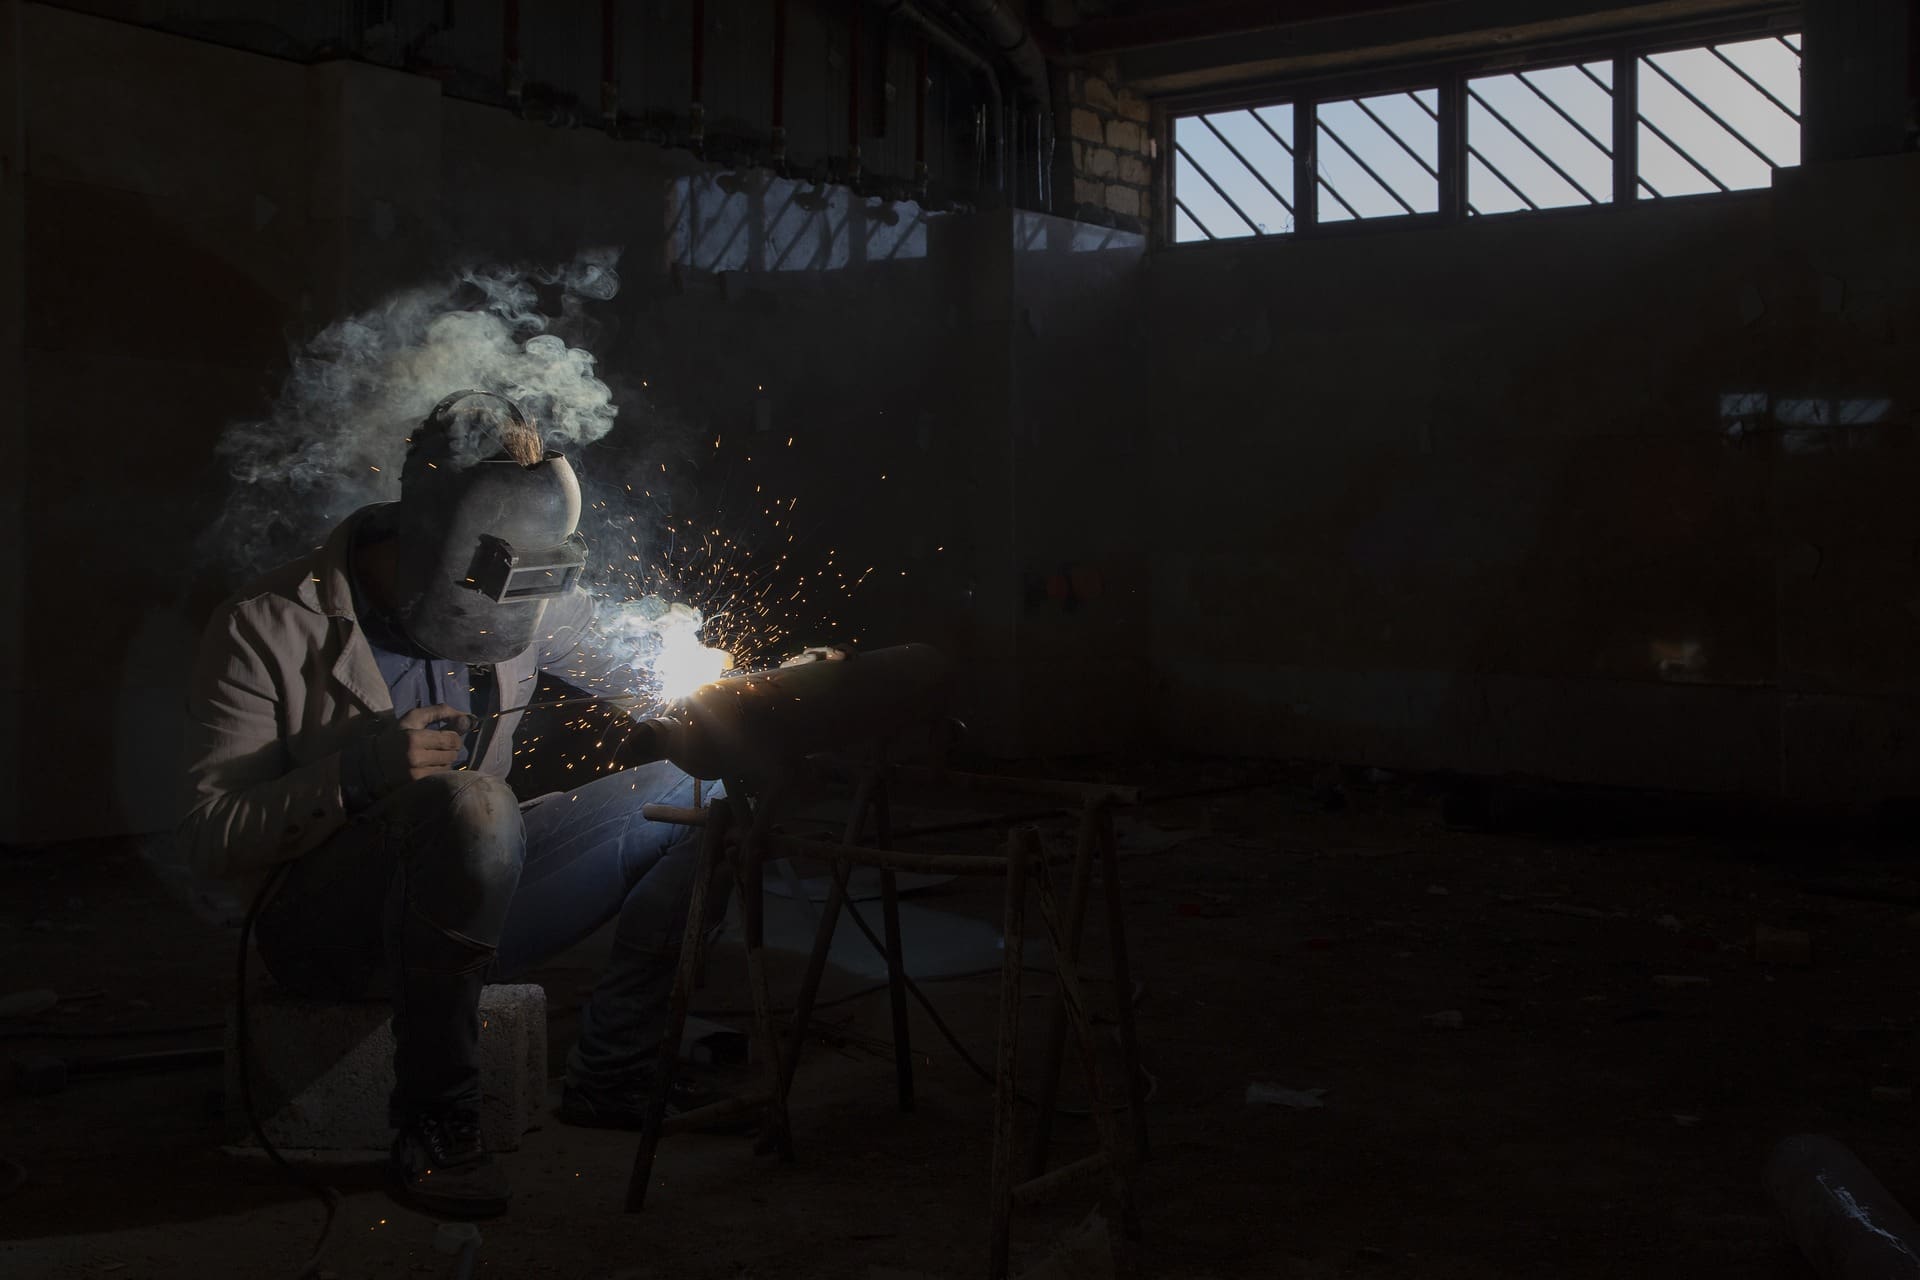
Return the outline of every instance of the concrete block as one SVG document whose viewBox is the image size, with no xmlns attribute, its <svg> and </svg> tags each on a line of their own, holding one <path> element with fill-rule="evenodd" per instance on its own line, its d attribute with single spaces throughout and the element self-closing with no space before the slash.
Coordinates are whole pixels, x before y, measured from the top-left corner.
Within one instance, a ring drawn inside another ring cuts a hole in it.
<svg viewBox="0 0 1920 1280">
<path fill-rule="evenodd" d="M 385 1151 L 392 1141 L 386 1108 L 394 1080 L 390 1005 L 384 1000 L 344 1003 L 310 1001 L 273 991 L 255 998 L 248 1006 L 252 1089 L 265 1131 L 273 1144 L 289 1150 Z M 516 1150 L 524 1132 L 541 1124 L 547 1087 L 546 1001 L 542 986 L 490 985 L 482 991 L 480 1051 L 483 1132 L 490 1150 Z M 227 1037 L 226 1119 L 230 1141 L 253 1143 L 240 1095 L 235 1027 L 230 1013 Z"/>
<path fill-rule="evenodd" d="M 1118 175 L 1121 181 L 1134 186 L 1148 186 L 1151 182 L 1151 169 L 1149 163 L 1143 158 L 1131 155 L 1118 157 Z"/>
<path fill-rule="evenodd" d="M 1089 75 L 1084 78 L 1080 86 L 1080 100 L 1093 109 L 1104 114 L 1113 114 L 1117 112 L 1118 105 L 1113 88 L 1105 79 Z"/>
<path fill-rule="evenodd" d="M 1101 143 L 1104 139 L 1101 121 L 1097 114 L 1083 108 L 1074 108 L 1070 114 L 1072 137 L 1095 143 Z"/>
<path fill-rule="evenodd" d="M 1105 141 L 1108 146 L 1119 151 L 1140 153 L 1146 150 L 1146 140 L 1144 131 L 1139 124 L 1121 120 L 1112 120 L 1105 123 Z"/>
<path fill-rule="evenodd" d="M 1132 93 L 1123 90 L 1118 95 L 1117 108 L 1118 114 L 1125 119 L 1144 124 L 1150 120 L 1150 108 L 1146 100 Z"/>
<path fill-rule="evenodd" d="M 1104 204 L 1104 187 L 1100 182 L 1077 178 L 1074 182 L 1074 196 L 1076 205 L 1089 205 L 1100 206 Z"/>
<path fill-rule="evenodd" d="M 1090 148 L 1087 153 L 1084 172 L 1095 178 L 1111 179 L 1118 171 L 1118 158 L 1112 150 L 1104 148 Z"/>
<path fill-rule="evenodd" d="M 1141 212 L 1141 193 L 1132 188 L 1118 185 L 1111 185 L 1106 190 L 1106 204 L 1109 209 L 1117 213 L 1138 217 Z"/>
</svg>

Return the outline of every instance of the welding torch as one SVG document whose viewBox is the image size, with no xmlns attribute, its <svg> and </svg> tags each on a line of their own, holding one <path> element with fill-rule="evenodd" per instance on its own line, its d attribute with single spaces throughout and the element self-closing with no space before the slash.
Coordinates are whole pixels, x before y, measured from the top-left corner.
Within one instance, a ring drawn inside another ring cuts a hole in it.
<svg viewBox="0 0 1920 1280">
<path fill-rule="evenodd" d="M 811 646 L 772 668 L 734 670 L 664 705 L 653 715 L 632 719 L 619 754 L 622 767 L 630 768 L 666 759 L 699 779 L 757 776 L 799 755 L 889 733 L 916 721 L 936 718 L 944 705 L 950 674 L 944 656 L 927 644 L 909 644 L 878 650 L 860 659 L 857 677 L 801 676 L 809 668 L 841 667 L 856 655 L 848 646 Z M 584 694 L 554 699 L 539 699 L 488 713 L 467 730 L 469 767 L 480 758 L 483 731 L 512 713 L 594 703 L 632 711 L 646 700 L 640 694 Z"/>
</svg>

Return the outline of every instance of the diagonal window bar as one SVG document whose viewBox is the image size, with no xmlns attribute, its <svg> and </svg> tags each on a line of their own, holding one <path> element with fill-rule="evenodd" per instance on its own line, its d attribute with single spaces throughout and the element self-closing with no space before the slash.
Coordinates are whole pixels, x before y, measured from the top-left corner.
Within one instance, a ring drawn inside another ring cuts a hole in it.
<svg viewBox="0 0 1920 1280">
<path fill-rule="evenodd" d="M 1773 158 L 1755 144 L 1735 126 L 1729 123 L 1714 109 L 1652 58 L 1642 58 L 1642 65 L 1652 70 L 1675 89 L 1688 101 L 1762 162 L 1771 167 L 1776 164 Z"/>
<path fill-rule="evenodd" d="M 1178 213 L 1182 215 L 1208 240 L 1214 240 L 1218 238 L 1193 212 L 1187 205 L 1176 196 L 1173 202 Z M 1192 237 L 1182 235 L 1177 238 L 1183 240 L 1188 240 Z"/>
<path fill-rule="evenodd" d="M 1259 110 L 1251 110 L 1247 113 L 1270 135 L 1275 143 L 1279 146 L 1290 161 L 1294 155 L 1293 147 L 1287 142 L 1261 114 Z"/>
<path fill-rule="evenodd" d="M 1612 149 L 1570 113 L 1557 101 L 1542 89 L 1524 72 L 1516 73 L 1515 78 L 1603 155 L 1612 158 Z M 1589 78 L 1604 89 L 1605 85 L 1597 76 L 1589 72 Z"/>
<path fill-rule="evenodd" d="M 1503 213 L 1546 208 L 1608 204 L 1613 199 L 1612 89 L 1594 68 L 1605 64 L 1574 64 L 1481 76 L 1465 82 L 1466 139 L 1481 169 L 1469 168 L 1469 190 L 1473 211 Z M 1479 180 L 1483 171 L 1504 189 L 1485 188 Z"/>
<path fill-rule="evenodd" d="M 1799 163 L 1801 129 L 1798 45 L 1781 35 L 1642 54 L 1635 58 L 1638 123 L 1665 146 L 1641 149 L 1638 174 L 1660 190 L 1673 195 L 1758 188 L 1770 186 L 1775 170 Z"/>
<path fill-rule="evenodd" d="M 1554 173 L 1575 190 L 1590 204 L 1600 203 L 1599 199 L 1566 170 L 1470 85 L 1467 95 L 1501 125 L 1517 140 L 1551 169 Z"/>
<path fill-rule="evenodd" d="M 1639 115 L 1638 124 L 1649 131 L 1669 148 L 1671 152 L 1683 160 L 1695 170 L 1706 178 L 1723 193 L 1731 191 L 1729 186 L 1687 152 L 1667 134 L 1647 119 L 1645 115 Z M 1645 156 L 1643 147 L 1642 161 L 1644 164 Z"/>
<path fill-rule="evenodd" d="M 1190 226 L 1175 219 L 1176 240 L 1211 239 L 1291 233 L 1295 220 L 1294 163 L 1291 104 L 1278 104 L 1259 109 L 1196 114 L 1175 119 L 1173 130 L 1175 193 L 1186 207 Z"/>
<path fill-rule="evenodd" d="M 1520 201 L 1530 211 L 1537 211 L 1542 207 L 1530 197 L 1487 160 L 1485 156 L 1469 146 L 1470 159 L 1478 162 L 1482 168 Z M 1472 213 L 1481 213 L 1480 209 L 1470 206 Z"/>
<path fill-rule="evenodd" d="M 1247 159 L 1208 117 L 1200 116 L 1201 123 L 1206 126 L 1229 152 L 1290 215 L 1294 212 L 1292 205 L 1252 162 Z M 1282 146 L 1290 157 L 1292 152 L 1282 141 Z M 1274 134 L 1275 140 L 1279 141 L 1278 135 Z"/>
<path fill-rule="evenodd" d="M 1219 197 L 1247 226 L 1255 235 L 1262 234 L 1259 224 L 1255 222 L 1210 174 L 1196 162 L 1183 146 L 1176 142 L 1176 153 L 1188 162 L 1189 167 L 1203 179 Z"/>
<path fill-rule="evenodd" d="M 1510 182 L 1469 142 L 1466 148 L 1469 158 L 1477 161 L 1508 191 L 1520 200 L 1530 209 L 1538 210 L 1539 206 Z M 1415 97 L 1415 101 L 1438 123 L 1438 113 L 1414 95 L 1407 95 Z M 1469 211 L 1476 214 L 1483 212 L 1469 200 Z"/>
<path fill-rule="evenodd" d="M 1437 188 L 1439 177 L 1438 170 L 1423 157 L 1390 124 L 1384 120 L 1363 100 L 1356 100 L 1356 104 L 1379 128 L 1396 142 L 1404 152 L 1434 180 Z M 1469 200 L 1469 212 L 1479 213 Z M 1415 95 L 1409 94 L 1415 100 L 1417 104 L 1419 100 Z M 1437 121 L 1437 113 L 1432 117 Z"/>
<path fill-rule="evenodd" d="M 1422 148 L 1438 156 L 1438 137 L 1435 110 L 1419 97 L 1422 92 L 1438 97 L 1437 88 L 1317 103 L 1313 112 L 1316 131 L 1329 145 L 1315 149 L 1316 184 L 1326 191 L 1346 217 L 1327 209 L 1319 220 L 1334 221 L 1431 213 L 1438 210 L 1438 165 L 1425 159 Z"/>
<path fill-rule="evenodd" d="M 1800 122 L 1801 116 L 1799 111 L 1789 106 L 1771 90 L 1762 84 L 1738 63 L 1727 57 L 1719 46 L 1708 46 L 1708 52 L 1716 59 L 1731 70 L 1747 84 L 1761 94 L 1779 110 L 1796 122 Z"/>
<path fill-rule="evenodd" d="M 1348 156 L 1390 197 L 1408 214 L 1415 212 L 1414 207 L 1409 202 L 1330 127 L 1323 123 L 1318 126 L 1322 133 L 1331 140 Z M 1339 202 L 1353 214 L 1352 206 L 1342 198 Z M 1323 178 L 1320 182 L 1331 192 L 1333 187 Z"/>
<path fill-rule="evenodd" d="M 1292 231 L 1300 198 L 1315 202 L 1321 223 L 1395 218 L 1438 210 L 1440 187 L 1458 181 L 1467 212 L 1478 215 L 1767 187 L 1778 169 L 1800 163 L 1802 40 L 1795 32 L 1670 48 L 1651 43 L 1627 45 L 1605 60 L 1494 71 L 1464 81 L 1464 92 L 1448 100 L 1434 87 L 1315 103 L 1306 119 L 1290 101 L 1180 116 L 1172 120 L 1173 186 L 1165 206 L 1176 242 L 1266 236 Z M 1616 79 L 1631 73 L 1629 105 L 1615 110 Z M 1440 154 L 1442 132 L 1456 139 L 1458 153 Z M 1316 145 L 1302 151 L 1296 135 L 1309 127 Z M 1312 187 L 1295 191 L 1296 170 Z"/>
<path fill-rule="evenodd" d="M 1361 216 L 1348 201 L 1343 198 L 1340 193 L 1323 179 L 1317 179 L 1318 186 L 1334 199 L 1347 214 L 1348 218 L 1358 220 Z M 1319 219 L 1323 221 L 1330 221 L 1323 216 Z"/>
<path fill-rule="evenodd" d="M 1404 152 L 1432 178 L 1438 180 L 1438 171 L 1387 122 L 1380 117 L 1364 100 L 1356 100 L 1355 105 L 1386 134 L 1394 140 Z"/>
</svg>

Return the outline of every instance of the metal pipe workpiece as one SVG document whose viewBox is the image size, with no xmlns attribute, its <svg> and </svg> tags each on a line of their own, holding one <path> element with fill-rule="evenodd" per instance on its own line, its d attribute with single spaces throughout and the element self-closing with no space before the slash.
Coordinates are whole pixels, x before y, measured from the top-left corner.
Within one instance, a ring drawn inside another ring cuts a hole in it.
<svg viewBox="0 0 1920 1280">
<path fill-rule="evenodd" d="M 810 754 L 883 740 L 902 731 L 939 720 L 947 713 L 953 681 L 952 664 L 930 644 L 910 643 L 865 652 L 843 661 L 816 662 L 732 676 L 705 684 L 652 718 L 637 722 L 629 753 L 642 759 L 666 759 L 695 778 L 762 780 Z"/>
</svg>

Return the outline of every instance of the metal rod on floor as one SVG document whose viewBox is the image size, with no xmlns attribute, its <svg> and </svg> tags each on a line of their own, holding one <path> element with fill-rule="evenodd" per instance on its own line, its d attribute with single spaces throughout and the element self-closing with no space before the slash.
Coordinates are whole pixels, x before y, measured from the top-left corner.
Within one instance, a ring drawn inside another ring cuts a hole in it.
<svg viewBox="0 0 1920 1280">
<path fill-rule="evenodd" d="M 1851 1150 L 1828 1136 L 1802 1134 L 1785 1139 L 1775 1148 L 1765 1171 L 1770 1195 L 1785 1220 L 1790 1236 L 1822 1280 L 1910 1280 L 1920 1276 L 1920 1227 Z"/>
</svg>

